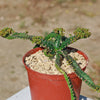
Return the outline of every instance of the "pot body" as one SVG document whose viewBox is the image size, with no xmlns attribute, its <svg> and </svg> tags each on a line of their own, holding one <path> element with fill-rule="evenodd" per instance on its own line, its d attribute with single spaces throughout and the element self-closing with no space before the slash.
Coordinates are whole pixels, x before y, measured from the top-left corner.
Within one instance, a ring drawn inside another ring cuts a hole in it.
<svg viewBox="0 0 100 100">
<path fill-rule="evenodd" d="M 50 75 L 39 73 L 30 69 L 25 63 L 25 57 L 26 57 L 38 51 L 38 50 L 42 50 L 42 48 L 36 48 L 34 49 L 33 49 L 26 53 L 24 57 L 23 58 L 23 62 L 27 71 L 28 75 L 29 83 L 31 94 L 31 96 L 32 100 L 71 100 L 71 98 L 70 91 L 66 82 L 63 75 Z M 73 74 L 68 74 L 69 77 L 73 85 L 73 87 L 77 97 L 77 100 L 79 100 L 80 93 L 81 87 L 82 82 L 81 79 L 78 78 L 75 73 L 71 73 Z M 88 63 L 88 59 L 86 55 L 82 52 L 78 50 L 77 51 L 78 53 L 84 56 L 84 57 L 87 61 Z M 85 68 L 83 69 L 81 70 L 85 70 L 85 69 L 87 65 L 83 67 Z M 68 49 L 72 49 L 74 48 L 70 48 Z"/>
</svg>

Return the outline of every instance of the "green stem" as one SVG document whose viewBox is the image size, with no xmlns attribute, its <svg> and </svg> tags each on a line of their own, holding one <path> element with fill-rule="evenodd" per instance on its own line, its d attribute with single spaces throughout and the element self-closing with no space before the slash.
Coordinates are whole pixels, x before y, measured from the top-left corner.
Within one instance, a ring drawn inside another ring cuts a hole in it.
<svg viewBox="0 0 100 100">
<path fill-rule="evenodd" d="M 70 37 L 65 39 L 65 41 L 63 41 L 60 47 L 60 50 L 64 49 L 66 47 L 74 42 L 75 42 L 79 39 L 76 39 L 76 36 L 72 36 Z"/>
<path fill-rule="evenodd" d="M 66 59 L 68 62 L 73 68 L 78 77 L 84 81 L 85 81 L 86 85 L 87 84 L 95 90 L 99 92 L 100 92 L 100 86 L 95 85 L 91 78 L 84 72 L 83 72 L 77 63 L 72 57 L 68 55 L 66 51 L 63 51 L 64 54 L 63 54 Z"/>
<path fill-rule="evenodd" d="M 66 73 L 60 68 L 61 63 L 60 58 L 60 54 L 58 52 L 56 55 L 56 60 L 55 65 L 58 70 L 63 74 L 66 81 L 68 85 L 70 92 L 71 96 L 71 100 L 76 100 L 76 96 L 74 90 L 70 79 Z M 61 52 L 60 51 L 60 53 L 61 53 Z"/>
<path fill-rule="evenodd" d="M 14 33 L 13 34 L 8 36 L 8 37 L 5 38 L 9 39 L 27 39 L 32 41 L 33 36 L 31 35 L 26 34 L 28 33 L 16 33 L 18 32 Z"/>
</svg>

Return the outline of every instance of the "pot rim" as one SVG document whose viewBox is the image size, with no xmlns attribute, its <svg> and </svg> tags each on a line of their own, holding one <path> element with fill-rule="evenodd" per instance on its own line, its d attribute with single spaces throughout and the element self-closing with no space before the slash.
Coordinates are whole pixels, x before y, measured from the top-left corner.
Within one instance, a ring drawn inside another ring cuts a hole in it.
<svg viewBox="0 0 100 100">
<path fill-rule="evenodd" d="M 31 71 L 32 72 L 33 72 L 40 75 L 52 76 L 56 76 L 57 78 L 57 76 L 62 77 L 63 75 L 52 74 L 48 74 L 40 73 L 29 68 L 25 63 L 25 57 L 26 57 L 32 54 L 37 52 L 39 50 L 43 50 L 43 48 L 41 47 L 37 47 L 39 48 L 32 49 L 27 52 L 23 57 L 23 63 L 26 69 Z M 77 48 L 67 47 L 67 49 L 72 49 L 76 50 L 76 52 L 82 55 L 85 59 L 87 63 L 86 64 L 84 67 L 83 69 L 82 67 L 83 72 L 85 70 L 87 65 L 88 65 L 89 60 L 86 54 L 80 50 L 76 49 Z M 76 76 L 74 75 L 78 76 L 73 72 L 67 75 L 70 76 Z"/>
</svg>

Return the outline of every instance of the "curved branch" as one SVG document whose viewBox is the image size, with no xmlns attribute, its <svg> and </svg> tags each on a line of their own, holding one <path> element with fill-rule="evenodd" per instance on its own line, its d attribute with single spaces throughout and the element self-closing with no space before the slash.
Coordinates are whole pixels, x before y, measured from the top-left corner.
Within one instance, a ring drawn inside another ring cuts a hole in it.
<svg viewBox="0 0 100 100">
<path fill-rule="evenodd" d="M 63 51 L 64 55 L 64 56 L 70 65 L 72 65 L 73 68 L 78 77 L 81 79 L 87 84 L 95 90 L 99 92 L 100 92 L 100 86 L 95 85 L 91 78 L 84 72 L 83 72 L 76 62 L 72 57 L 68 55 L 66 51 Z"/>
<path fill-rule="evenodd" d="M 66 81 L 68 85 L 71 95 L 71 100 L 76 100 L 76 96 L 74 90 L 70 79 L 66 73 L 60 68 L 61 63 L 60 58 L 60 52 L 56 54 L 56 58 L 55 65 L 58 70 L 63 74 Z"/>
</svg>

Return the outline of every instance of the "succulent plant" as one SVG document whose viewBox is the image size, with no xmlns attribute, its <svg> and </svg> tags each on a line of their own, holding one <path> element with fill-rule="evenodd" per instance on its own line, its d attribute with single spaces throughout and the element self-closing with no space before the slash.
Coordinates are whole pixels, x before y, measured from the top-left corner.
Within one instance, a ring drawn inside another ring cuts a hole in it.
<svg viewBox="0 0 100 100">
<path fill-rule="evenodd" d="M 71 100 L 75 100 L 77 99 L 72 85 L 71 81 L 66 72 L 61 69 L 62 62 L 61 59 L 65 58 L 67 61 L 73 68 L 77 76 L 87 84 L 95 90 L 99 92 L 100 92 L 100 86 L 95 85 L 95 84 L 92 80 L 86 73 L 82 71 L 78 64 L 76 63 L 75 59 L 73 59 L 69 54 L 68 56 L 68 51 L 64 49 L 67 47 L 74 42 L 75 42 L 80 39 L 87 38 L 91 36 L 91 32 L 89 32 L 89 30 L 85 28 L 82 28 L 78 27 L 73 33 L 72 35 L 71 33 L 69 37 L 64 36 L 64 34 L 65 30 L 62 28 L 57 28 L 55 29 L 50 33 L 44 37 L 40 36 L 28 35 L 28 33 L 27 32 L 23 33 L 20 33 L 16 32 L 11 28 L 5 28 L 0 31 L 0 36 L 4 37 L 2 38 L 11 39 L 27 39 L 31 41 L 32 43 L 36 43 L 35 44 L 34 48 L 38 47 L 42 47 L 44 48 L 43 51 L 45 55 L 46 56 L 50 58 L 51 59 L 55 57 L 53 56 L 56 56 L 55 65 L 55 66 L 64 76 L 67 83 L 68 84 L 71 95 Z"/>
</svg>

